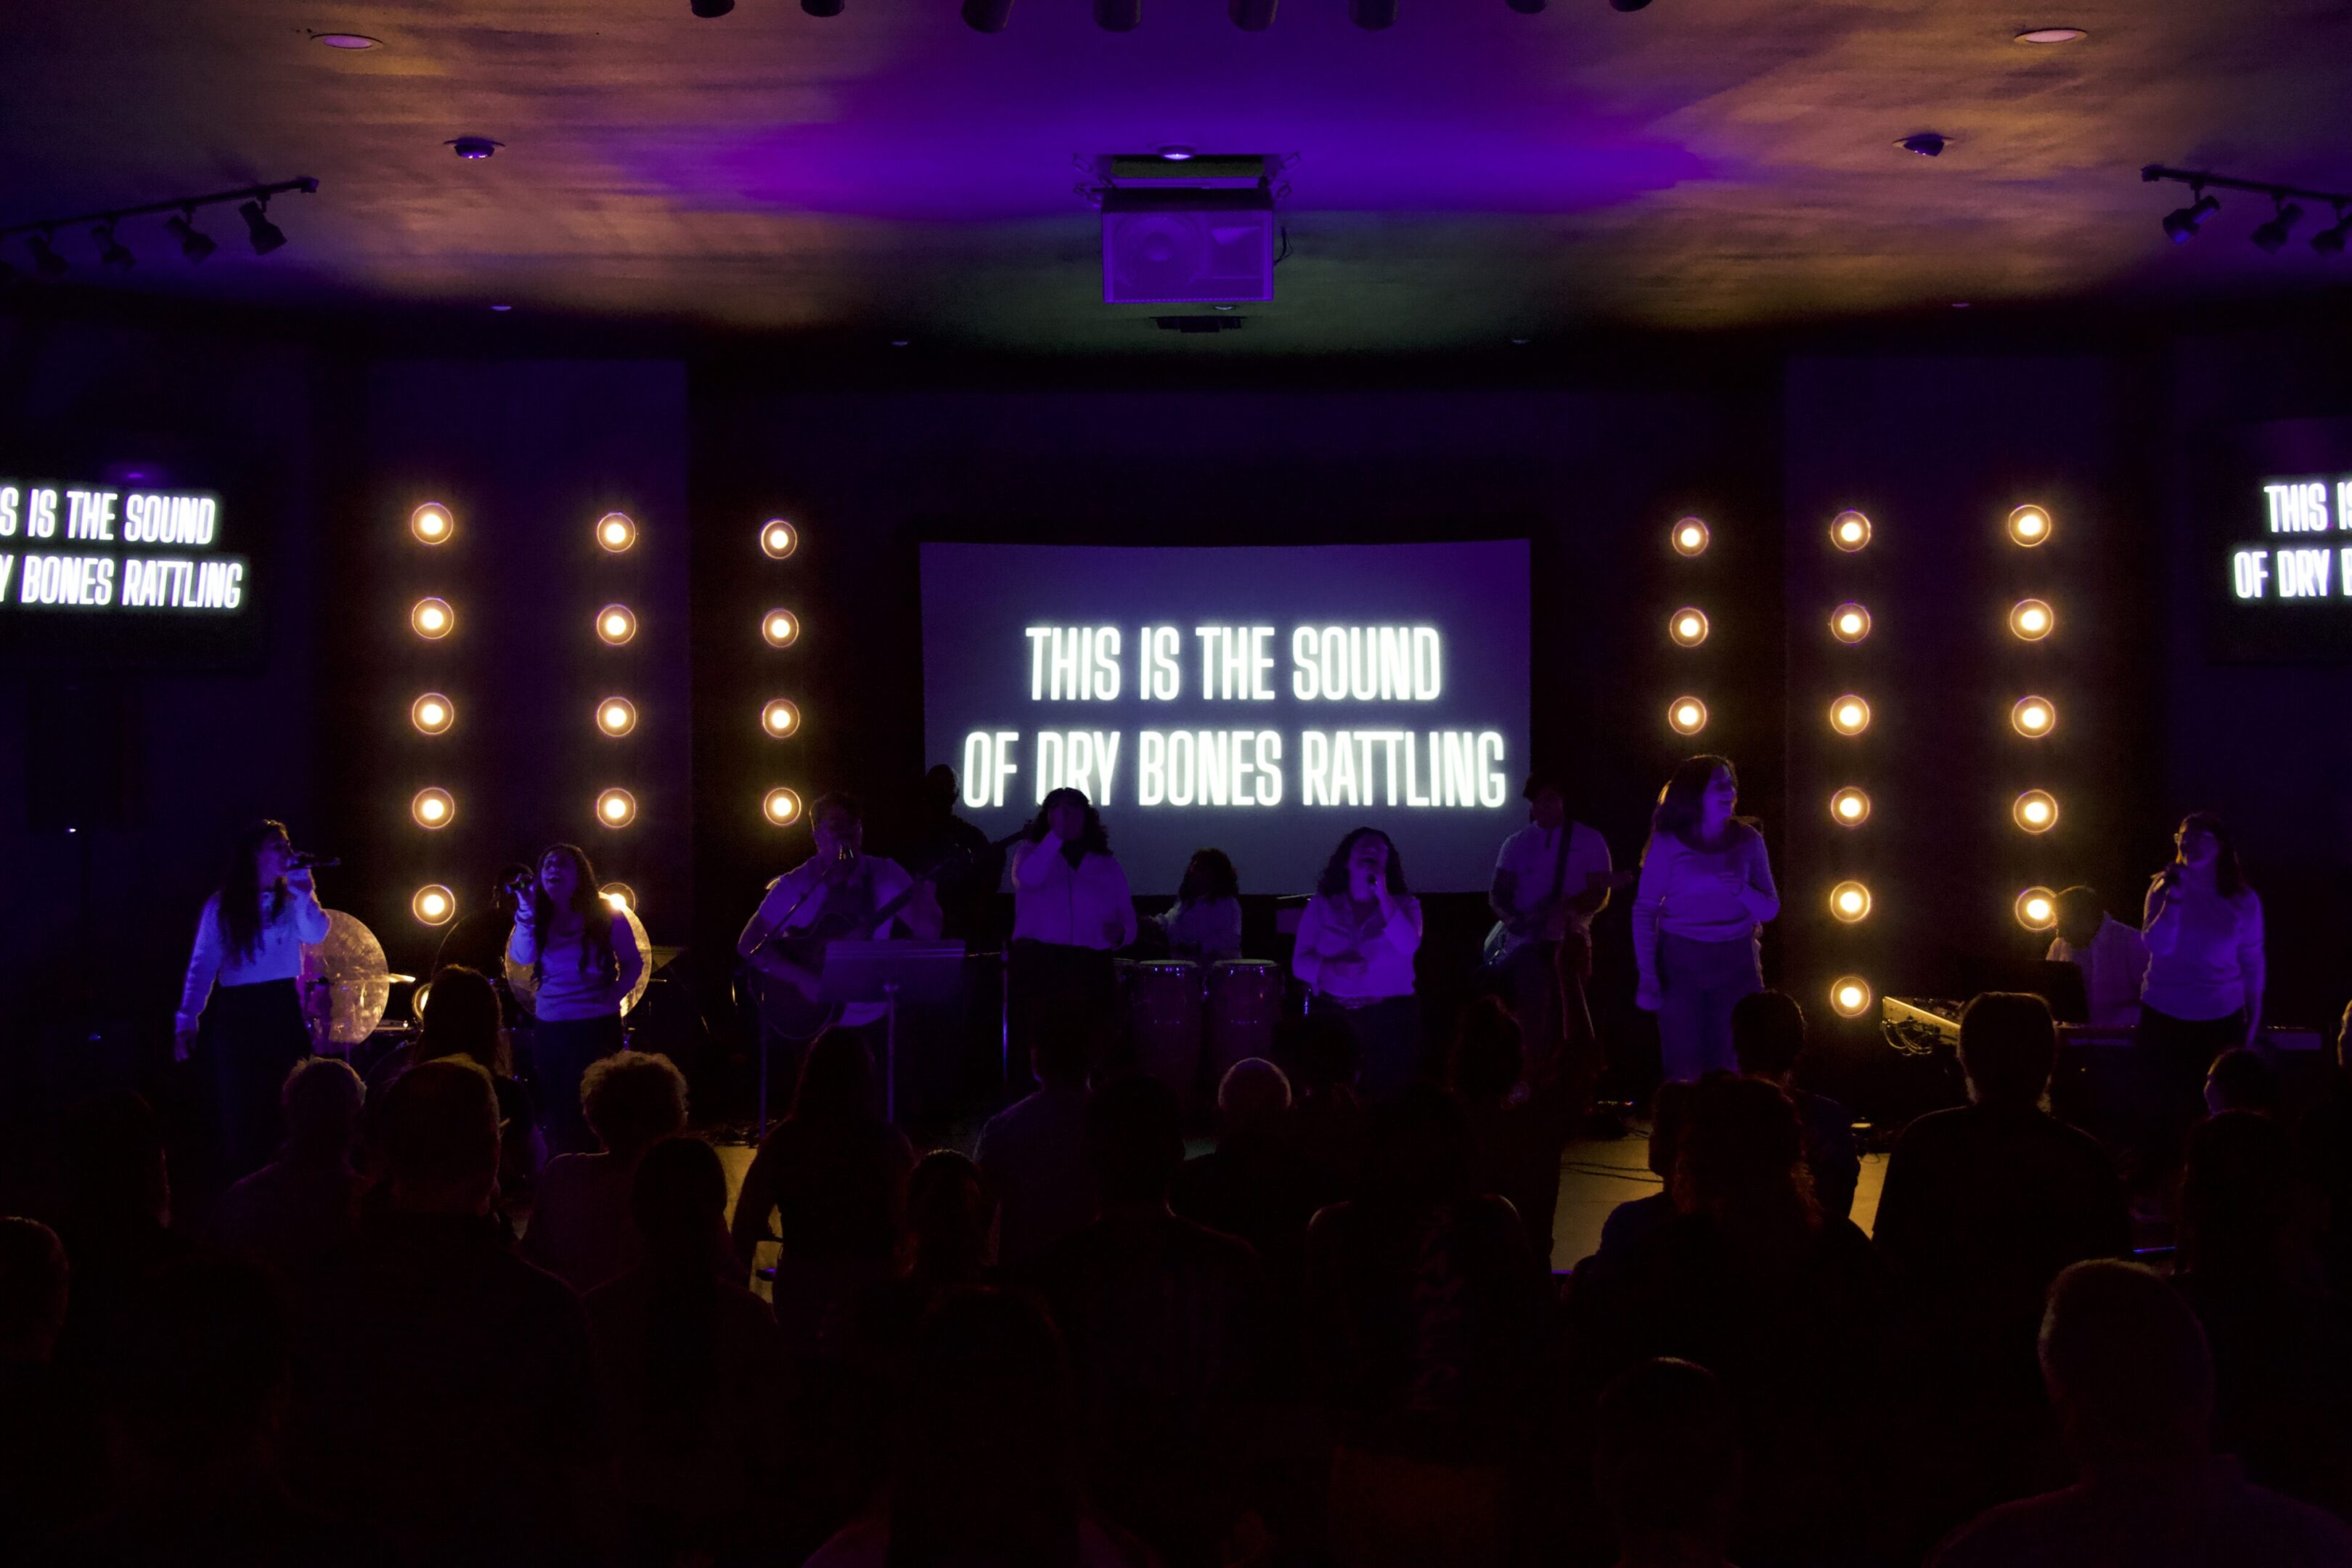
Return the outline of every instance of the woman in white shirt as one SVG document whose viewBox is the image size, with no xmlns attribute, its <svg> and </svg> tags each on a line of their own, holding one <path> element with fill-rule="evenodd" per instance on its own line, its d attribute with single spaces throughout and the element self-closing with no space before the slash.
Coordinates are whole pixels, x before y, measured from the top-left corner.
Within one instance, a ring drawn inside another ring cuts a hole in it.
<svg viewBox="0 0 2352 1568">
<path fill-rule="evenodd" d="M 1632 921 L 1639 983 L 1636 1005 L 1657 1013 L 1663 1067 L 1669 1081 L 1695 1081 L 1712 1070 L 1738 1071 L 1729 1027 L 1732 1009 L 1741 997 L 1763 990 L 1759 949 L 1760 924 L 1776 917 L 1780 906 L 1762 836 L 1750 822 L 1734 816 L 1738 792 L 1733 764 L 1722 756 L 1700 755 L 1679 763 L 1662 790 L 1641 866 Z"/>
<path fill-rule="evenodd" d="M 1203 848 L 1191 858 L 1181 882 L 1175 906 L 1158 918 L 1172 957 L 1208 962 L 1241 957 L 1243 915 L 1239 900 L 1237 873 L 1229 857 L 1220 848 Z"/>
<path fill-rule="evenodd" d="M 1409 890 L 1400 857 L 1385 833 L 1360 826 L 1340 840 L 1299 921 L 1292 969 L 1311 990 L 1310 1010 L 1343 1026 L 1356 1046 L 1360 1083 L 1368 1094 L 1393 1093 L 1421 1078 L 1423 1041 L 1413 963 L 1423 931 L 1422 908 Z"/>
<path fill-rule="evenodd" d="M 2148 959 L 2142 992 L 2138 1041 L 2162 1088 L 2164 1114 L 2158 1118 L 2147 1155 L 2167 1170 L 2177 1158 L 2189 1126 L 2202 1110 L 2202 1085 L 2213 1058 L 2231 1047 L 2251 1046 L 2258 1037 L 2265 977 L 2263 916 L 2260 898 L 2247 883 L 2230 830 L 2217 815 L 2200 811 L 2184 817 L 2176 834 L 2176 858 L 2152 879 L 2144 902 L 2144 935 Z"/>
<path fill-rule="evenodd" d="M 268 1163 L 280 1139 L 280 1089 L 294 1065 L 310 1053 L 310 1038 L 298 986 L 304 944 L 324 942 L 330 927 L 308 867 L 298 862 L 284 824 L 267 820 L 243 832 L 235 844 L 227 873 L 203 910 L 174 1023 L 174 1058 L 184 1061 L 199 1047 L 211 1058 L 225 1182 L 236 1180 Z"/>
<path fill-rule="evenodd" d="M 518 910 L 506 952 L 514 964 L 530 969 L 535 988 L 533 1057 L 551 1152 L 584 1152 L 597 1147 L 580 1104 L 581 1081 L 590 1063 L 623 1048 L 622 1006 L 646 965 L 628 920 L 600 895 L 597 877 L 583 849 L 558 843 L 541 856 L 537 879 Z"/>
<path fill-rule="evenodd" d="M 1110 851 L 1099 815 L 1082 791 L 1066 787 L 1049 792 L 1024 840 L 1013 846 L 1009 862 L 1015 913 L 1011 964 L 1012 990 L 1023 1042 L 1013 1054 L 1014 1064 L 1024 1063 L 1037 1028 L 1049 1021 L 1086 1032 L 1092 1059 L 1108 1050 L 1114 1031 L 1118 981 L 1112 953 L 1135 942 L 1139 927 L 1128 880 Z"/>
</svg>

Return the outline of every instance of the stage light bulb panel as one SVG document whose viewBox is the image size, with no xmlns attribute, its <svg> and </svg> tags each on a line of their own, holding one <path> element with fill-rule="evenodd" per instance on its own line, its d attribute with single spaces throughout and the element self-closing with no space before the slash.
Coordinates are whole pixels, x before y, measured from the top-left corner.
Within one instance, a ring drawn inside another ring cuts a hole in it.
<svg viewBox="0 0 2352 1568">
<path fill-rule="evenodd" d="M 764 705 L 761 715 L 762 729 L 770 737 L 782 738 L 794 734 L 801 724 L 798 708 L 788 700 L 775 699 Z"/>
<path fill-rule="evenodd" d="M 616 604 L 608 605 L 599 611 L 596 619 L 597 635 L 606 644 L 616 647 L 627 644 L 636 633 L 636 617 L 625 605 Z"/>
<path fill-rule="evenodd" d="M 454 799 L 446 790 L 437 787 L 428 787 L 418 792 L 412 800 L 412 816 L 418 825 L 428 829 L 436 829 L 446 826 L 454 817 Z"/>
<path fill-rule="evenodd" d="M 637 906 L 636 891 L 627 883 L 621 881 L 612 881 L 602 886 L 598 893 L 614 911 L 634 911 Z"/>
<path fill-rule="evenodd" d="M 1867 982 L 1858 976 L 1846 976 L 1834 981 L 1830 989 L 1831 1006 L 1839 1016 L 1849 1018 L 1862 1017 L 1868 1010 L 1872 1002 L 1872 990 Z"/>
<path fill-rule="evenodd" d="M 1849 510 L 1839 513 L 1832 521 L 1830 534 L 1832 542 L 1839 550 L 1848 552 L 1859 552 L 1868 544 L 1872 534 L 1872 525 L 1869 519 L 1861 511 Z"/>
<path fill-rule="evenodd" d="M 1868 637 L 1872 626 L 1872 618 L 1866 607 L 1857 603 L 1849 603 L 1838 606 L 1832 613 L 1829 626 L 1834 638 L 1844 644 L 1857 644 Z"/>
<path fill-rule="evenodd" d="M 2043 543 L 2051 535 L 2053 527 L 2053 521 L 2046 510 L 2038 506 L 2029 505 L 2017 508 L 2008 517 L 2007 531 L 2012 541 L 2021 546 L 2032 547 Z"/>
<path fill-rule="evenodd" d="M 2053 796 L 2044 790 L 2029 790 L 2018 796 L 2013 806 L 2013 817 L 2019 826 L 2029 833 L 2043 833 L 2055 826 L 2059 816 L 2058 805 Z"/>
<path fill-rule="evenodd" d="M 1672 544 L 1676 552 L 1685 557 L 1694 558 L 1703 554 L 1708 546 L 1711 537 L 1707 525 L 1697 517 L 1684 517 L 1674 525 L 1670 536 Z"/>
<path fill-rule="evenodd" d="M 456 914 L 457 901 L 454 893 L 445 886 L 435 884 L 419 889 L 412 898 L 412 914 L 422 923 L 431 926 L 446 925 Z"/>
<path fill-rule="evenodd" d="M 597 706 L 596 723 L 602 732 L 610 737 L 625 736 L 633 731 L 636 723 L 636 711 L 633 703 L 625 697 L 607 697 Z"/>
<path fill-rule="evenodd" d="M 1697 734 L 1705 728 L 1708 716 L 1706 705 L 1696 697 L 1681 697 L 1670 705 L 1668 715 L 1669 725 L 1676 733 L 1686 736 Z"/>
<path fill-rule="evenodd" d="M 772 559 L 782 560 L 790 557 L 797 548 L 797 531 L 788 521 L 779 518 L 771 520 L 762 525 L 760 535 L 760 542 L 762 552 Z"/>
<path fill-rule="evenodd" d="M 414 727 L 421 732 L 429 735 L 436 735 L 446 732 L 454 722 L 454 707 L 446 697 L 437 693 L 426 693 L 417 698 L 412 705 L 411 717 Z"/>
<path fill-rule="evenodd" d="M 1859 881 L 1845 880 L 1832 888 L 1830 897 L 1831 910 L 1835 918 L 1843 923 L 1854 923 L 1864 919 L 1870 913 L 1872 900 L 1868 889 Z"/>
<path fill-rule="evenodd" d="M 1857 826 L 1868 819 L 1873 805 L 1868 795 L 1860 788 L 1849 786 L 1839 790 L 1831 797 L 1830 809 L 1832 820 L 1843 826 Z"/>
<path fill-rule="evenodd" d="M 790 612 L 781 609 L 772 609 L 762 617 L 761 631 L 764 639 L 770 646 L 782 648 L 790 646 L 797 639 L 800 630 L 798 620 Z"/>
<path fill-rule="evenodd" d="M 1830 724 L 1838 734 L 1854 737 L 1864 732 L 1869 726 L 1871 716 L 1868 703 L 1859 696 L 1848 694 L 1833 701 L 1830 710 Z"/>
<path fill-rule="evenodd" d="M 2027 889 L 2019 894 L 2015 903 L 2015 914 L 2020 924 L 2029 930 L 2038 931 L 2050 930 L 2055 926 L 2057 918 L 2056 896 L 2050 889 L 2036 887 Z"/>
<path fill-rule="evenodd" d="M 2012 609 L 2009 617 L 2010 630 L 2021 640 L 2037 641 L 2048 637 L 2054 627 L 2054 615 L 2050 605 L 2043 601 L 2030 598 L 2019 602 Z"/>
<path fill-rule="evenodd" d="M 792 789 L 779 786 L 768 792 L 762 802 L 763 815 L 771 824 L 781 826 L 792 825 L 799 820 L 803 808 L 800 797 Z"/>
<path fill-rule="evenodd" d="M 606 514 L 599 520 L 596 530 L 597 541 L 605 551 L 617 554 L 626 552 L 636 542 L 638 531 L 634 521 L 625 513 L 614 511 Z"/>
<path fill-rule="evenodd" d="M 411 627 L 420 637 L 433 640 L 443 638 L 454 629 L 454 613 L 446 602 L 436 597 L 427 597 L 417 602 L 411 611 Z"/>
<path fill-rule="evenodd" d="M 1704 613 L 1694 607 L 1685 607 L 1675 612 L 1670 620 L 1670 636 L 1677 645 L 1687 647 L 1697 647 L 1706 641 L 1709 631 L 1709 623 Z"/>
<path fill-rule="evenodd" d="M 595 811 L 598 821 L 607 828 L 617 828 L 628 826 L 636 816 L 636 804 L 629 792 L 620 788 L 611 788 L 601 793 L 596 799 Z"/>
<path fill-rule="evenodd" d="M 413 511 L 410 521 L 411 532 L 419 542 L 430 545 L 446 542 L 454 533 L 454 519 L 448 509 L 439 502 L 427 502 L 419 506 Z"/>
<path fill-rule="evenodd" d="M 2048 734 L 2054 728 L 2055 719 L 2054 706 L 2046 700 L 2037 697 L 2028 697 L 2019 700 L 2012 709 L 2012 724 L 2017 732 L 2030 738 L 2039 738 Z"/>
<path fill-rule="evenodd" d="M 426 981 L 416 985 L 412 997 L 412 1013 L 415 1018 L 421 1022 L 426 1010 L 432 987 L 430 982 Z"/>
</svg>

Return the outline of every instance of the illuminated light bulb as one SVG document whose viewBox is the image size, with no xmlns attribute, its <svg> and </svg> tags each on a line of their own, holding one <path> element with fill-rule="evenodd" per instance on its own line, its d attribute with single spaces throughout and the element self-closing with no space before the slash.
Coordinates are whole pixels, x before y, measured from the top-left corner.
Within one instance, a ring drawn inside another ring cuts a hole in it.
<svg viewBox="0 0 2352 1568">
<path fill-rule="evenodd" d="M 1684 607 L 1670 617 L 1669 635 L 1677 645 L 1687 647 L 1696 647 L 1705 642 L 1708 635 L 1709 623 L 1704 613 L 1695 607 Z"/>
<path fill-rule="evenodd" d="M 636 542 L 638 531 L 634 521 L 625 513 L 614 511 L 606 514 L 599 520 L 596 529 L 597 542 L 608 552 L 614 553 L 625 552 Z"/>
<path fill-rule="evenodd" d="M 616 911 L 625 910 L 634 911 L 637 906 L 636 891 L 627 883 L 621 881 L 611 881 L 599 888 L 599 895 Z"/>
<path fill-rule="evenodd" d="M 762 812 L 768 822 L 777 826 L 790 826 L 801 817 L 803 808 L 800 797 L 789 788 L 780 786 L 768 792 L 762 802 Z"/>
<path fill-rule="evenodd" d="M 1859 735 L 1868 728 L 1871 717 L 1869 704 L 1858 695 L 1847 694 L 1835 700 L 1831 707 L 1830 722 L 1833 730 L 1841 735 L 1851 736 Z"/>
<path fill-rule="evenodd" d="M 454 708 L 447 697 L 436 692 L 428 692 L 417 698 L 412 705 L 411 717 L 414 727 L 426 735 L 436 735 L 446 732 L 454 723 Z"/>
<path fill-rule="evenodd" d="M 2046 700 L 2038 697 L 2029 696 L 2019 700 L 2012 709 L 2012 726 L 2021 734 L 2032 739 L 2046 735 L 2054 728 L 2055 717 L 2054 707 Z"/>
<path fill-rule="evenodd" d="M 1834 981 L 1829 990 L 1832 1008 L 1842 1016 L 1850 1018 L 1863 1016 L 1872 1004 L 1872 991 L 1867 982 L 1859 976 L 1849 975 Z"/>
<path fill-rule="evenodd" d="M 605 827 L 615 828 L 628 826 L 636 816 L 636 804 L 632 795 L 625 789 L 612 788 L 601 793 L 596 799 L 595 809 L 597 818 Z"/>
<path fill-rule="evenodd" d="M 800 626 L 796 617 L 788 611 L 782 609 L 772 609 L 762 617 L 761 631 L 764 639 L 772 647 L 782 647 L 791 646 L 799 637 Z"/>
<path fill-rule="evenodd" d="M 2053 522 L 2047 510 L 2034 504 L 2018 507 L 2010 514 L 2007 524 L 2008 533 L 2014 542 L 2028 547 L 2040 545 L 2050 537 L 2053 530 Z"/>
<path fill-rule="evenodd" d="M 435 597 L 427 597 L 417 602 L 411 610 L 411 626 L 418 636 L 428 639 L 436 640 L 446 637 L 454 629 L 454 612 L 445 600 Z"/>
<path fill-rule="evenodd" d="M 760 543 L 761 551 L 772 559 L 782 560 L 791 556 L 797 548 L 798 538 L 796 529 L 786 520 L 779 518 L 770 520 L 762 525 L 760 533 Z"/>
<path fill-rule="evenodd" d="M 619 737 L 630 733 L 635 726 L 637 716 L 634 704 L 625 697 L 611 696 L 597 704 L 595 721 L 600 731 L 607 736 Z"/>
<path fill-rule="evenodd" d="M 1857 826 L 1868 819 L 1873 805 L 1867 794 L 1858 787 L 1848 786 L 1834 793 L 1830 801 L 1830 811 L 1833 821 L 1843 826 Z"/>
<path fill-rule="evenodd" d="M 1852 552 L 1860 551 L 1870 542 L 1873 528 L 1868 518 L 1860 511 L 1849 510 L 1839 513 L 1832 521 L 1830 532 L 1832 543 L 1841 551 Z"/>
<path fill-rule="evenodd" d="M 428 829 L 439 829 L 454 819 L 455 803 L 448 792 L 436 786 L 419 791 L 412 799 L 412 816 L 419 826 Z"/>
<path fill-rule="evenodd" d="M 2049 636 L 2054 626 L 2054 616 L 2049 605 L 2041 600 L 2029 598 L 2019 602 L 2009 615 L 2009 627 L 2021 639 L 2032 641 L 2040 640 Z"/>
<path fill-rule="evenodd" d="M 1872 907 L 1872 898 L 1866 887 L 1859 881 L 1848 880 L 1837 884 L 1830 892 L 1830 905 L 1832 915 L 1843 923 L 1853 923 L 1866 918 Z"/>
<path fill-rule="evenodd" d="M 1697 517 L 1685 517 L 1675 524 L 1670 534 L 1673 548 L 1681 555 L 1694 558 L 1705 553 L 1711 537 L 1707 525 Z"/>
<path fill-rule="evenodd" d="M 413 511 L 410 521 L 411 532 L 419 542 L 431 545 L 446 542 L 454 533 L 454 519 L 448 509 L 439 502 L 427 502 L 419 506 Z"/>
<path fill-rule="evenodd" d="M 788 737 L 797 731 L 800 724 L 800 714 L 796 706 L 787 699 L 774 699 L 764 705 L 761 715 L 761 727 L 768 735 L 777 738 Z"/>
<path fill-rule="evenodd" d="M 2055 825 L 2059 816 L 2058 804 L 2053 795 L 2043 790 L 2034 789 L 2020 795 L 2013 805 L 2013 817 L 2019 826 L 2029 833 L 2045 833 Z"/>
<path fill-rule="evenodd" d="M 2024 890 L 2018 895 L 2015 904 L 2015 913 L 2020 924 L 2029 930 L 2039 931 L 2053 929 L 2057 920 L 2056 894 L 2045 888 L 2034 887 Z"/>
<path fill-rule="evenodd" d="M 622 646 L 630 641 L 636 633 L 636 617 L 625 605 L 616 604 L 608 605 L 599 611 L 596 619 L 597 636 L 610 646 Z"/>
<path fill-rule="evenodd" d="M 412 914 L 421 922 L 430 926 L 438 926 L 447 923 L 455 914 L 457 902 L 454 893 L 445 886 L 435 884 L 420 888 L 412 898 Z"/>
<path fill-rule="evenodd" d="M 1872 618 L 1866 607 L 1859 604 L 1850 602 L 1837 607 L 1832 614 L 1830 621 L 1831 635 L 1843 644 L 1857 644 L 1866 638 L 1872 627 Z"/>
<path fill-rule="evenodd" d="M 1705 728 L 1708 717 L 1706 706 L 1699 699 L 1688 696 L 1676 699 L 1669 707 L 1668 720 L 1670 727 L 1678 734 L 1690 735 L 1697 733 Z"/>
</svg>

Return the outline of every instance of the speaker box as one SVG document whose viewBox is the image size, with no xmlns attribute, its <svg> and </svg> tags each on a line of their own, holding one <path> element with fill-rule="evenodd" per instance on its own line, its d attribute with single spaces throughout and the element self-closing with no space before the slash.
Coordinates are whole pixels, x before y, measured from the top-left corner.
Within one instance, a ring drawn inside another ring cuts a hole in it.
<svg viewBox="0 0 2352 1568">
<path fill-rule="evenodd" d="M 1102 215 L 1104 300 L 1110 303 L 1264 301 L 1273 298 L 1274 229 L 1271 197 L 1264 189 L 1227 190 L 1190 188 L 1150 190 L 1114 188 L 1105 195 Z"/>
</svg>

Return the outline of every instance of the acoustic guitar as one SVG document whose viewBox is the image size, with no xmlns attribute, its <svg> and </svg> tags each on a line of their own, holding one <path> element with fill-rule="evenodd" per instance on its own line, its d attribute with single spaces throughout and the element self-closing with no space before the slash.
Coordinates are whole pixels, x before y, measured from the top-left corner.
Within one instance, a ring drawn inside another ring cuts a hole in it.
<svg viewBox="0 0 2352 1568">
<path fill-rule="evenodd" d="M 829 889 L 826 905 L 809 926 L 770 936 L 760 951 L 810 974 L 813 978 L 822 973 L 825 951 L 834 941 L 886 929 L 919 889 L 932 883 L 958 861 L 968 858 L 970 851 L 958 850 L 913 877 L 905 890 L 869 910 L 841 907 Z M 746 960 L 743 981 L 764 1028 L 787 1042 L 804 1045 L 836 1021 L 846 1005 L 821 1003 L 790 979 L 772 973 Z"/>
</svg>

